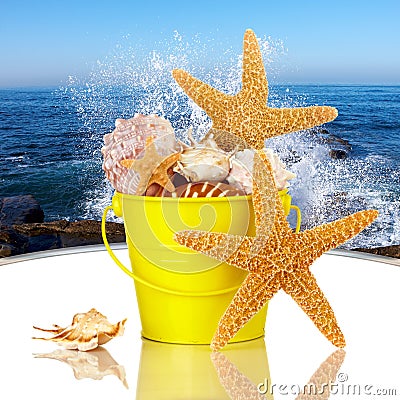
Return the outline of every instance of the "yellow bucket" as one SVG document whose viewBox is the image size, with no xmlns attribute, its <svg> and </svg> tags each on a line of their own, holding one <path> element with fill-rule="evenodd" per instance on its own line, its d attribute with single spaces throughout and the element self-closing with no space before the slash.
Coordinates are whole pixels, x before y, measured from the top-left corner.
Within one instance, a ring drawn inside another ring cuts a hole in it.
<svg viewBox="0 0 400 400">
<path fill-rule="evenodd" d="M 193 229 L 251 236 L 255 234 L 254 219 L 251 196 L 244 196 L 217 198 L 170 198 L 127 195 L 116 192 L 113 197 L 112 205 L 105 209 L 102 222 L 102 234 L 105 245 L 110 255 L 120 268 L 134 279 L 143 337 L 161 342 L 187 344 L 209 344 L 217 327 L 219 320 L 246 276 L 246 272 L 193 251 L 175 242 L 173 238 L 174 233 L 186 229 Z M 112 208 L 116 216 L 123 217 L 132 270 L 127 269 L 113 253 L 106 238 L 105 224 L 107 213 Z M 237 342 L 263 337 L 267 310 L 267 305 L 247 323 L 230 342 Z M 290 195 L 285 191 L 280 194 L 287 214 L 292 207 Z M 300 214 L 298 210 L 298 229 L 300 226 Z"/>
</svg>

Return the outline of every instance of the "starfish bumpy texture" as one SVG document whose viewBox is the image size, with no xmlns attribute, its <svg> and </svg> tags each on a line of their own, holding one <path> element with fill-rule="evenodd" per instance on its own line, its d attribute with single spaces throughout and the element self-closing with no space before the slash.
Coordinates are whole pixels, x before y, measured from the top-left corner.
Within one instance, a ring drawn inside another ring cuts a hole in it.
<svg viewBox="0 0 400 400">
<path fill-rule="evenodd" d="M 263 149 L 265 139 L 287 133 L 310 128 L 335 119 L 338 114 L 336 108 L 325 106 L 316 106 L 296 108 L 272 108 L 267 106 L 268 92 L 268 85 L 261 53 L 255 34 L 252 30 L 247 30 L 244 34 L 242 88 L 236 95 L 228 95 L 195 78 L 185 71 L 180 69 L 173 70 L 173 77 L 189 97 L 193 100 L 206 112 L 213 122 L 214 137 L 222 149 L 229 143 L 217 131 L 226 131 L 236 135 L 254 149 Z"/>
<path fill-rule="evenodd" d="M 255 221 L 257 228 L 257 237 L 242 236 L 200 231 L 183 231 L 176 233 L 175 240 L 182 245 L 226 263 L 249 272 L 221 319 L 210 347 L 215 351 L 224 347 L 233 336 L 281 289 L 291 296 L 294 300 L 310 318 L 318 329 L 337 347 L 345 347 L 345 340 L 330 306 L 309 268 L 313 262 L 325 252 L 338 246 L 356 235 L 375 220 L 378 214 L 375 210 L 361 211 L 341 219 L 295 234 L 287 222 L 278 192 L 275 187 L 276 202 L 274 224 L 271 231 L 264 235 L 255 253 L 253 248 L 262 229 L 264 211 L 262 207 L 264 196 L 268 196 L 258 185 L 254 184 L 253 204 L 255 212 Z M 261 150 L 258 154 L 273 177 L 269 161 Z M 271 203 L 268 199 L 263 203 Z"/>
<path fill-rule="evenodd" d="M 126 159 L 121 161 L 121 165 L 127 168 L 132 168 L 140 174 L 140 180 L 136 192 L 136 194 L 140 195 L 145 192 L 148 187 L 153 183 L 157 183 L 171 192 L 175 191 L 175 188 L 168 175 L 168 169 L 179 159 L 180 153 L 175 153 L 166 157 L 161 156 L 157 151 L 155 144 L 153 142 L 146 147 L 144 155 L 141 159 L 136 160 Z"/>
</svg>

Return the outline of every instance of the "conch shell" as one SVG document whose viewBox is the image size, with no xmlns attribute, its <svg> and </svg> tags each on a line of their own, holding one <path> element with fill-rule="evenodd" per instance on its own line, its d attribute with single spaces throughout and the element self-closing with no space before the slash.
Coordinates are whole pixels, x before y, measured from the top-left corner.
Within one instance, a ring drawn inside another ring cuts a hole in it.
<svg viewBox="0 0 400 400">
<path fill-rule="evenodd" d="M 179 149 L 171 123 L 167 120 L 156 115 L 148 115 L 136 114 L 133 118 L 125 120 L 120 118 L 115 121 L 115 127 L 114 131 L 108 134 L 104 135 L 104 145 L 101 151 L 103 156 L 103 169 L 107 178 L 110 182 L 114 189 L 121 193 L 128 194 L 135 194 L 140 177 L 134 170 L 125 168 L 120 162 L 125 159 L 136 159 L 143 155 L 146 146 L 150 140 L 154 142 L 160 156 L 167 156 Z"/>
<path fill-rule="evenodd" d="M 86 313 L 79 313 L 74 316 L 71 326 L 63 328 L 57 325 L 53 325 L 54 329 L 46 329 L 35 327 L 32 328 L 45 332 L 54 334 L 48 338 L 42 338 L 34 337 L 33 339 L 52 341 L 57 343 L 67 349 L 77 349 L 81 351 L 87 351 L 92 350 L 118 336 L 122 336 L 124 332 L 124 326 L 126 319 L 123 320 L 114 325 L 110 323 L 104 315 L 93 308 Z"/>
</svg>

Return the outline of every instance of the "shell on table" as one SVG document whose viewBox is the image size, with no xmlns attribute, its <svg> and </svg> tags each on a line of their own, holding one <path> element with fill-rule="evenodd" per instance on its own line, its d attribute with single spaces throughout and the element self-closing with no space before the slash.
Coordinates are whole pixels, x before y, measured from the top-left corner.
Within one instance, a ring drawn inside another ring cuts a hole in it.
<svg viewBox="0 0 400 400">
<path fill-rule="evenodd" d="M 67 349 L 77 349 L 81 351 L 88 351 L 97 348 L 98 346 L 106 343 L 115 337 L 123 335 L 124 329 L 125 319 L 115 324 L 111 324 L 103 314 L 93 308 L 86 313 L 79 313 L 74 315 L 72 324 L 64 328 L 54 324 L 52 329 L 45 329 L 34 326 L 34 329 L 54 335 L 49 337 L 36 337 L 32 338 L 48 341 L 53 341 Z"/>
<path fill-rule="evenodd" d="M 103 157 L 103 169 L 107 178 L 113 187 L 119 192 L 127 194 L 135 194 L 137 186 L 139 182 L 139 176 L 133 169 L 129 169 L 120 164 L 123 159 L 137 159 L 142 157 L 147 144 L 152 141 L 154 142 L 158 153 L 162 156 L 167 156 L 172 153 L 177 151 L 179 147 L 175 137 L 174 131 L 170 122 L 164 118 L 156 115 L 151 115 L 135 114 L 134 117 L 126 120 L 118 118 L 115 122 L 115 128 L 113 132 L 104 135 L 104 145 L 101 150 Z"/>
</svg>

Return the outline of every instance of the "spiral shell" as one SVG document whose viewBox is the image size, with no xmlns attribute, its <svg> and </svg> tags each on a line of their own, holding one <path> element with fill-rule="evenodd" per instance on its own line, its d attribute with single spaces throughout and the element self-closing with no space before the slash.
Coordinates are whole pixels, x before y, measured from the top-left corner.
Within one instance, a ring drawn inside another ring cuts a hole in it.
<svg viewBox="0 0 400 400">
<path fill-rule="evenodd" d="M 121 161 L 125 159 L 133 159 L 140 158 L 148 142 L 153 140 L 160 155 L 166 156 L 176 151 L 178 146 L 173 129 L 169 121 L 156 115 L 148 115 L 136 114 L 133 118 L 125 120 L 120 118 L 115 121 L 115 127 L 114 131 L 108 134 L 104 135 L 104 145 L 101 150 L 103 157 L 103 169 L 107 178 L 115 190 L 119 192 L 127 194 L 134 194 L 140 178 L 136 172 L 121 165 Z"/>
</svg>

